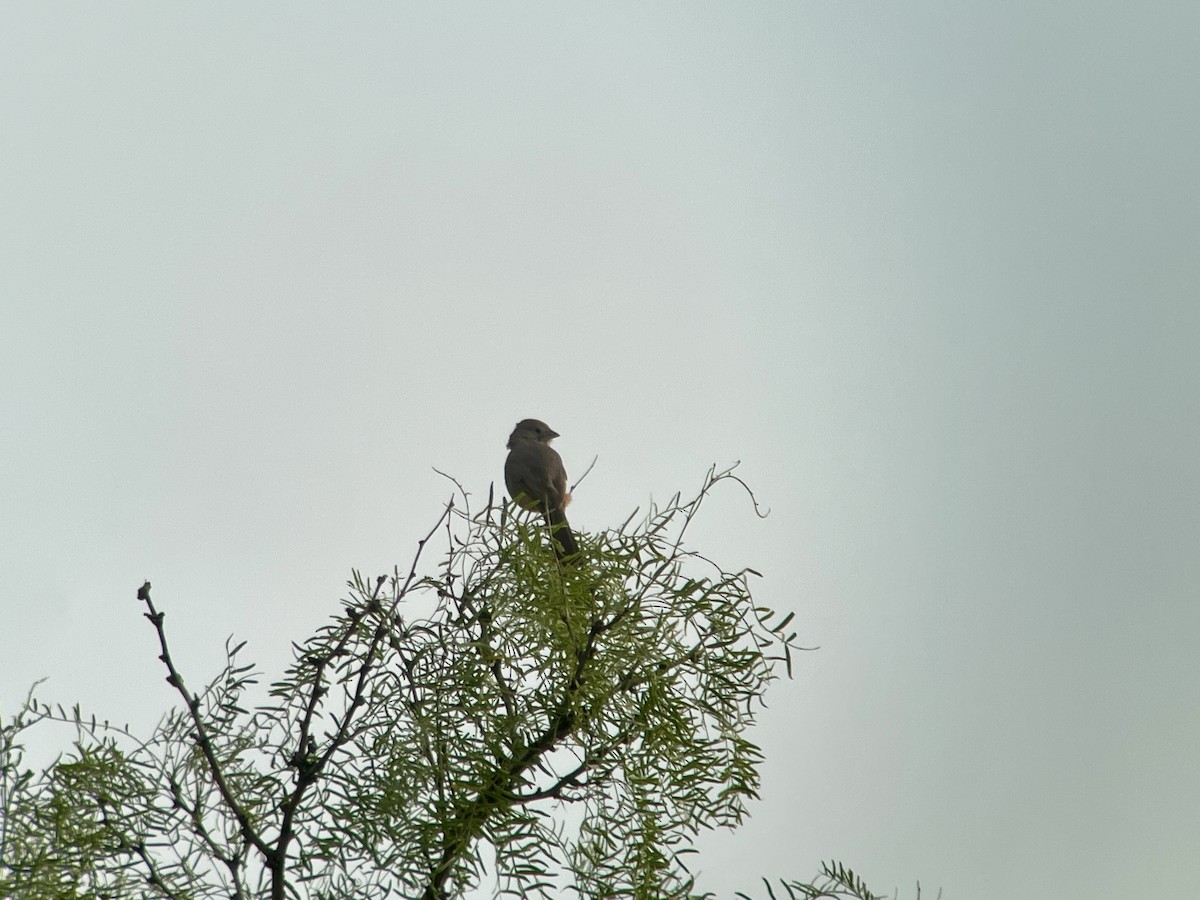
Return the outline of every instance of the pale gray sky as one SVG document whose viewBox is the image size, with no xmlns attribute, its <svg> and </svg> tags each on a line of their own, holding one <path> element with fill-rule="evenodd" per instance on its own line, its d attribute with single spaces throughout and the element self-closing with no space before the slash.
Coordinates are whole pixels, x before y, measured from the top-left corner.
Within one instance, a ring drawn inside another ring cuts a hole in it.
<svg viewBox="0 0 1200 900">
<path fill-rule="evenodd" d="M 0 465 L 0 701 L 7 716 L 35 678 L 50 676 L 41 695 L 148 728 L 172 700 L 133 592 L 149 577 L 192 683 L 215 673 L 230 633 L 271 673 L 333 609 L 352 566 L 378 573 L 407 560 L 450 491 L 435 465 L 483 496 L 500 473 L 511 423 L 530 414 L 551 422 L 573 473 L 600 457 L 571 510 L 580 529 L 617 525 L 645 499 L 694 489 L 708 465 L 735 461 L 772 515 L 760 522 L 730 493 L 696 534 L 708 556 L 763 571 L 759 600 L 795 612 L 804 641 L 822 646 L 774 689 L 756 737 L 767 752 L 763 797 L 743 830 L 701 840 L 702 885 L 727 895 L 764 875 L 810 877 L 821 859 L 843 859 L 880 891 L 944 888 L 947 900 L 1190 895 L 1200 881 L 1200 161 L 1200 3 L 1180 3 L 360 4 L 7 4 L 0 8 Z"/>
</svg>

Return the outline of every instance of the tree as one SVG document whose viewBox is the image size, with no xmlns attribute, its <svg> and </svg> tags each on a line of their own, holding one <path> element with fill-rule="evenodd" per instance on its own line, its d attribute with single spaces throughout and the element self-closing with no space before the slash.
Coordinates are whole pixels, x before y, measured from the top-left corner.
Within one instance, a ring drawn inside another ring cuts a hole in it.
<svg viewBox="0 0 1200 900">
<path fill-rule="evenodd" d="M 168 680 L 184 701 L 143 741 L 125 729 L 31 699 L 0 733 L 0 895 L 23 897 L 453 898 L 487 881 L 499 896 L 678 898 L 699 896 L 686 862 L 690 839 L 702 828 L 737 826 L 758 789 L 761 752 L 746 735 L 778 662 L 790 673 L 796 638 L 789 620 L 752 603 L 750 569 L 727 572 L 682 542 L 704 499 L 719 485 L 744 485 L 731 470 L 713 470 L 694 499 L 652 508 L 641 522 L 582 539 L 579 557 L 560 562 L 550 550 L 542 527 L 492 499 L 475 515 L 461 486 L 404 571 L 366 581 L 356 572 L 339 614 L 294 650 L 294 661 L 257 709 L 242 705 L 257 673 L 228 645 L 225 670 L 201 691 L 190 690 L 171 657 L 165 621 L 146 584 L 137 593 L 158 640 Z M 73 748 L 40 775 L 22 769 L 21 732 L 47 721 L 70 722 L 77 731 Z M 792 897 L 872 896 L 852 872 L 831 863 L 817 884 L 780 884 Z M 423 559 L 439 532 L 448 547 L 443 560 L 426 573 Z"/>
</svg>

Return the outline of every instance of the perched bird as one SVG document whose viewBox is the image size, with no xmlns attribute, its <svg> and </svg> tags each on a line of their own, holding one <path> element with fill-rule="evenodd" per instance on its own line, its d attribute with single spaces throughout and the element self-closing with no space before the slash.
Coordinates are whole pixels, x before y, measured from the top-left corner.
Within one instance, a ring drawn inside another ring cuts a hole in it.
<svg viewBox="0 0 1200 900">
<path fill-rule="evenodd" d="M 565 509 L 571 498 L 567 490 L 567 476 L 560 455 L 548 445 L 558 434 L 542 421 L 534 419 L 526 419 L 516 424 L 507 444 L 509 451 L 504 470 L 506 487 L 512 499 L 526 509 L 539 512 L 544 516 L 551 531 L 553 548 L 559 559 L 577 554 L 579 548 L 565 516 Z"/>
</svg>

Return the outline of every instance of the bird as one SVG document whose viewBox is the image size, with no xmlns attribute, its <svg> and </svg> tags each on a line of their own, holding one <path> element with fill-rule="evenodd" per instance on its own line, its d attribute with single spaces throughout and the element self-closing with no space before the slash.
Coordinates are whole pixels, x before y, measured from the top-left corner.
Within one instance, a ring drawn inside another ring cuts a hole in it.
<svg viewBox="0 0 1200 900">
<path fill-rule="evenodd" d="M 525 419 L 517 423 L 508 440 L 507 447 L 509 451 L 504 467 L 505 483 L 511 498 L 522 507 L 542 514 L 550 528 L 552 549 L 560 560 L 579 553 L 578 544 L 565 516 L 565 509 L 572 497 L 567 490 L 567 476 L 561 457 L 549 444 L 558 434 L 543 421 L 535 419 Z"/>
</svg>

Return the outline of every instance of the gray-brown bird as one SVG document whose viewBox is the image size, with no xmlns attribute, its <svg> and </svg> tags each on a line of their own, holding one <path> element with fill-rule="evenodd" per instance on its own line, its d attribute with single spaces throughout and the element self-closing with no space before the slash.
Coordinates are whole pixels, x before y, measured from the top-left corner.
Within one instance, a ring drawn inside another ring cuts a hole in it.
<svg viewBox="0 0 1200 900">
<path fill-rule="evenodd" d="M 542 421 L 534 419 L 526 419 L 516 424 L 507 444 L 509 451 L 504 470 L 506 487 L 512 499 L 526 509 L 539 512 L 544 516 L 551 531 L 553 549 L 560 559 L 578 553 L 578 545 L 565 516 L 565 509 L 571 498 L 567 490 L 567 476 L 560 455 L 548 445 L 558 434 Z"/>
</svg>

